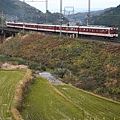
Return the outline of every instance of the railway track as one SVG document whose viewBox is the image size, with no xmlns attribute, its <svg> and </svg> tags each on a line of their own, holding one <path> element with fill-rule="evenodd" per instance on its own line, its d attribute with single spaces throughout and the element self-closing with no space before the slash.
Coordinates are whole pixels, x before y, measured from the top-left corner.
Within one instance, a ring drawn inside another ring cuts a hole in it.
<svg viewBox="0 0 120 120">
<path fill-rule="evenodd" d="M 82 37 L 84 36 L 79 36 L 79 40 L 80 39 L 91 41 L 95 41 L 106 42 L 111 43 L 120 44 L 120 39 L 118 38 L 113 39 L 100 37 L 91 36 L 87 37 L 89 36 L 86 36 Z"/>
<path fill-rule="evenodd" d="M 116 39 L 114 40 L 105 40 L 108 42 L 116 43 L 120 44 L 120 40 Z"/>
</svg>

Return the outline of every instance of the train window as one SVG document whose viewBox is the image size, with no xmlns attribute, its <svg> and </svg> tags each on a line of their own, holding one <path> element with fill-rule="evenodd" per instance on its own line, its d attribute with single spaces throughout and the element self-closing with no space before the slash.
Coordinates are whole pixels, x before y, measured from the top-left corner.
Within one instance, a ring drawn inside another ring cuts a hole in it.
<svg viewBox="0 0 120 120">
<path fill-rule="evenodd" d="M 100 30 L 96 30 L 97 34 L 99 31 Z"/>
<path fill-rule="evenodd" d="M 94 29 L 92 29 L 92 32 L 94 32 Z"/>
<path fill-rule="evenodd" d="M 68 30 L 68 27 L 66 27 L 66 30 Z"/>
<path fill-rule="evenodd" d="M 118 30 L 116 29 L 115 28 L 115 33 L 118 34 Z"/>
</svg>

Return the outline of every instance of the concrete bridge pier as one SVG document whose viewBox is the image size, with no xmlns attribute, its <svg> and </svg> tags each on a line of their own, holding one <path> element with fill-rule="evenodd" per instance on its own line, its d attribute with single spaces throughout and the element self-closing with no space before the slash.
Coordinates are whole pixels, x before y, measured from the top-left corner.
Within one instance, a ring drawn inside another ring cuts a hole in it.
<svg viewBox="0 0 120 120">
<path fill-rule="evenodd" d="M 0 35 L 0 44 L 2 44 L 4 39 L 4 35 L 5 36 L 2 32 Z"/>
<path fill-rule="evenodd" d="M 16 33 L 14 32 L 7 32 L 3 31 L 5 32 L 0 33 L 0 44 L 2 44 L 3 43 L 5 38 L 10 37 L 10 36 L 15 37 Z"/>
<path fill-rule="evenodd" d="M 15 35 L 21 31 L 20 29 L 14 29 L 5 27 L 1 27 L 0 25 L 0 43 L 1 45 L 4 41 L 4 39 L 10 37 L 10 36 L 15 37 Z"/>
</svg>

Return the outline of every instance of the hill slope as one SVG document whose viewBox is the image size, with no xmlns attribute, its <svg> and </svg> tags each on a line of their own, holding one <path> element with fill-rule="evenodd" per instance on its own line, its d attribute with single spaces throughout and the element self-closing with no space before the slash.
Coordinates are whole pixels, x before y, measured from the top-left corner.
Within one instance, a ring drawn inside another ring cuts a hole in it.
<svg viewBox="0 0 120 120">
<path fill-rule="evenodd" d="M 72 84 L 77 87 L 86 90 L 91 91 L 97 94 L 120 101 L 120 50 L 120 46 L 119 44 L 115 44 L 105 43 L 95 41 L 77 40 L 79 39 L 71 40 L 68 38 L 59 39 L 59 36 L 47 36 L 43 34 L 37 34 L 33 33 L 35 34 L 28 34 L 24 36 L 19 35 L 12 39 L 8 41 L 4 42 L 4 44 L 0 46 L 0 53 L 2 53 L 6 55 L 20 57 L 25 58 L 28 60 L 32 60 L 38 62 L 41 68 L 41 64 L 54 70 L 55 73 L 60 77 L 63 82 L 67 83 Z"/>
<path fill-rule="evenodd" d="M 46 14 L 44 13 L 37 9 L 25 3 L 18 0 L 0 0 L 0 9 L 1 13 L 3 10 L 3 14 L 7 15 L 6 16 L 6 19 L 9 21 L 19 21 L 24 22 L 22 21 L 26 22 L 39 23 L 46 23 L 47 20 L 47 23 L 55 24 L 58 23 L 59 19 L 59 18 L 55 13 L 53 14 L 48 11 Z M 63 15 L 63 23 L 67 23 L 68 21 Z M 46 19 L 46 15 L 47 14 L 48 17 Z"/>
<path fill-rule="evenodd" d="M 81 13 L 71 14 L 73 15 L 68 15 L 66 16 L 69 20 L 74 22 L 75 24 L 79 23 L 79 25 L 86 25 L 87 23 L 87 16 L 88 12 L 79 12 Z M 96 17 L 101 14 L 104 13 L 104 12 L 109 10 L 111 8 L 107 8 L 107 9 L 95 11 L 91 11 L 90 15 L 91 13 L 91 17 L 96 16 Z"/>
<path fill-rule="evenodd" d="M 92 23 L 93 24 L 102 25 L 111 26 L 115 26 L 120 28 L 120 5 L 119 5 L 115 8 L 111 8 L 111 9 L 107 11 L 102 14 L 98 15 L 100 16 L 95 16 L 91 19 Z"/>
</svg>

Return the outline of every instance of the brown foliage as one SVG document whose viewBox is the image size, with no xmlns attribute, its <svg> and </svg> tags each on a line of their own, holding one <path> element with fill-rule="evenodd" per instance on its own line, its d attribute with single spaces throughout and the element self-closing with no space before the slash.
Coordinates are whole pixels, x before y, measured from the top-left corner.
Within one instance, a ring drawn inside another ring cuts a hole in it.
<svg viewBox="0 0 120 120">
<path fill-rule="evenodd" d="M 120 53 L 120 45 L 118 44 L 112 45 L 114 44 L 106 46 L 105 51 L 108 53 Z"/>
<path fill-rule="evenodd" d="M 16 120 L 23 120 L 22 116 L 20 115 L 20 111 L 22 108 L 22 104 L 24 97 L 25 99 L 25 94 L 28 90 L 28 89 L 30 86 L 34 81 L 34 79 L 33 79 L 31 70 L 28 69 L 26 73 L 26 74 L 22 80 L 22 82 L 21 80 L 15 91 L 14 99 L 12 104 L 11 111 L 13 115 Z"/>
<path fill-rule="evenodd" d="M 111 67 L 108 63 L 107 65 L 107 71 L 111 73 L 116 73 L 117 69 L 117 67 Z"/>
<path fill-rule="evenodd" d="M 15 119 L 16 120 L 24 120 L 17 109 L 16 108 L 12 108 L 11 111 Z"/>
</svg>

